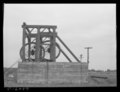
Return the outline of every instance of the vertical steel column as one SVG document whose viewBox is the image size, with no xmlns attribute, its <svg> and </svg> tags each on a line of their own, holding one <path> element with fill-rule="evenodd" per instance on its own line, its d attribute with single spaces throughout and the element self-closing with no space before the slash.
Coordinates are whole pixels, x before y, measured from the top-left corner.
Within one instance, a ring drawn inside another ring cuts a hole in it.
<svg viewBox="0 0 120 92">
<path fill-rule="evenodd" d="M 35 61 L 37 61 L 38 63 L 39 59 L 39 53 L 40 41 L 40 30 L 39 32 L 40 28 L 38 26 L 37 31 L 36 44 L 36 49 L 35 53 L 36 51 L 35 56 Z"/>
<path fill-rule="evenodd" d="M 30 56 L 31 46 L 30 41 L 31 43 L 31 37 L 29 35 L 28 40 L 28 46 L 29 44 L 28 51 L 28 57 L 30 61 Z"/>
<path fill-rule="evenodd" d="M 30 61 L 30 56 L 31 46 L 31 42 L 30 44 L 31 40 L 30 33 L 31 33 L 28 27 L 26 27 L 26 29 L 28 32 L 27 36 L 28 42 L 28 58 Z"/>
<path fill-rule="evenodd" d="M 55 36 L 56 30 L 55 32 L 56 28 L 53 28 L 53 50 L 54 54 L 52 55 L 54 55 L 54 59 L 53 62 L 56 62 L 56 34 Z"/>
<path fill-rule="evenodd" d="M 51 44 L 52 44 L 50 52 L 50 58 L 54 63 L 56 60 L 56 47 L 55 49 L 56 45 L 56 41 L 55 37 L 56 39 L 55 33 L 55 29 L 53 27 L 53 34 L 50 38 Z M 49 30 L 50 30 L 50 29 L 49 28 Z"/>
<path fill-rule="evenodd" d="M 42 61 L 42 53 L 43 55 L 42 51 L 42 47 L 41 49 L 42 45 L 42 37 L 40 36 L 39 39 L 39 43 L 40 41 L 39 46 L 39 54 L 38 52 L 39 61 Z M 38 33 L 40 34 L 40 32 Z"/>
<path fill-rule="evenodd" d="M 23 42 L 22 40 L 23 44 L 22 42 L 23 48 L 23 61 L 22 62 L 26 61 L 25 60 L 25 40 L 26 36 L 25 31 L 25 29 L 26 31 L 25 26 L 23 26 L 23 40 L 22 38 Z"/>
</svg>

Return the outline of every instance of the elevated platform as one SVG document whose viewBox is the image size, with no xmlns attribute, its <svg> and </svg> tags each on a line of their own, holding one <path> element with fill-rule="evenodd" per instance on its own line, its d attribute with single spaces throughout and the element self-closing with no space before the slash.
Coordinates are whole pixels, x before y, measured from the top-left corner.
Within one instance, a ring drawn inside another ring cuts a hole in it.
<svg viewBox="0 0 120 92">
<path fill-rule="evenodd" d="M 65 62 L 39 62 L 41 63 L 37 62 L 19 62 L 18 66 L 17 75 L 17 83 L 39 83 L 43 84 L 48 83 L 83 83 L 87 82 L 88 72 L 88 63 L 84 63 L 72 62 L 73 63 Z"/>
</svg>

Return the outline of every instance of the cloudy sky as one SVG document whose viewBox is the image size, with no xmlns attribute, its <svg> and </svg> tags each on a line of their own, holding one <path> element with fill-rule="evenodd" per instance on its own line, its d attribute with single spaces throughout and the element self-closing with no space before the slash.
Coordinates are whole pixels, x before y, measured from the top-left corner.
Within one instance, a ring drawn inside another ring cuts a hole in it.
<svg viewBox="0 0 120 92">
<path fill-rule="evenodd" d="M 92 69 L 99 69 L 103 70 L 110 69 L 116 69 L 116 5 L 114 4 L 4 4 L 4 27 L 3 25 L 4 36 L 3 41 L 4 39 L 4 67 L 8 67 L 12 65 L 12 64 L 20 59 L 19 52 L 22 45 L 22 30 L 21 26 L 25 21 L 27 24 L 34 25 L 57 25 L 57 27 L 56 31 L 57 31 L 59 36 L 67 45 L 79 59 L 81 53 L 83 56 L 82 62 L 86 62 L 87 55 L 86 50 L 84 47 L 92 47 L 94 48 L 90 50 L 90 61 L 89 68 Z M 61 55 L 57 60 L 57 62 L 68 62 L 66 58 L 61 54 Z M 59 41 L 56 41 L 60 44 L 61 48 L 65 50 L 65 51 L 68 55 L 73 61 L 74 62 L 76 62 L 60 43 Z"/>
</svg>

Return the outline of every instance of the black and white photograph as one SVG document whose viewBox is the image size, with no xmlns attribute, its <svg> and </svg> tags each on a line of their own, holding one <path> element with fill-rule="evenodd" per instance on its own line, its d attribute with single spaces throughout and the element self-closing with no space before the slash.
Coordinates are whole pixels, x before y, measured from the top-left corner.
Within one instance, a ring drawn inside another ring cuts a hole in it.
<svg viewBox="0 0 120 92">
<path fill-rule="evenodd" d="M 31 88 L 38 87 L 36 88 L 45 87 L 117 87 L 117 73 L 116 75 L 117 70 L 116 51 L 116 8 L 116 3 L 100 4 L 99 3 L 93 4 L 92 3 L 88 4 L 84 4 L 80 3 L 76 4 L 39 4 L 41 3 L 35 4 L 15 4 L 9 3 L 11 4 L 4 3 L 3 6 L 3 37 L 3 65 L 4 75 L 4 87 L 10 88 L 15 87 L 21 88 L 22 87 L 27 88 Z"/>
</svg>

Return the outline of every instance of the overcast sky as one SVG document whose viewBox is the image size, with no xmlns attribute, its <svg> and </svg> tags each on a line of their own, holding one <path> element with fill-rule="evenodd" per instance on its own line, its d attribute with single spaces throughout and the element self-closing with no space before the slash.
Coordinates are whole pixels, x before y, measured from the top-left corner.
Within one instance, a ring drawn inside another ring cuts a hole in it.
<svg viewBox="0 0 120 92">
<path fill-rule="evenodd" d="M 20 59 L 19 53 L 20 49 L 22 46 L 22 30 L 21 26 L 25 21 L 27 24 L 34 25 L 57 25 L 57 29 L 56 30 L 58 34 L 61 38 L 66 44 L 73 52 L 79 59 L 81 53 L 82 55 L 83 53 L 83 58 L 82 62 L 86 62 L 86 58 L 87 58 L 86 54 L 86 49 L 83 48 L 86 47 L 92 47 L 94 48 L 90 50 L 90 61 L 89 68 L 92 69 L 99 69 L 103 70 L 110 69 L 116 69 L 116 5 L 114 4 L 4 4 L 4 25 L 3 29 L 4 33 L 4 67 L 8 67 L 18 60 Z M 68 62 L 68 61 L 61 53 L 61 55 L 57 60 L 57 62 Z M 64 49 L 71 59 L 75 62 L 76 62 L 71 56 L 58 41 L 58 42 L 63 50 Z"/>
</svg>

